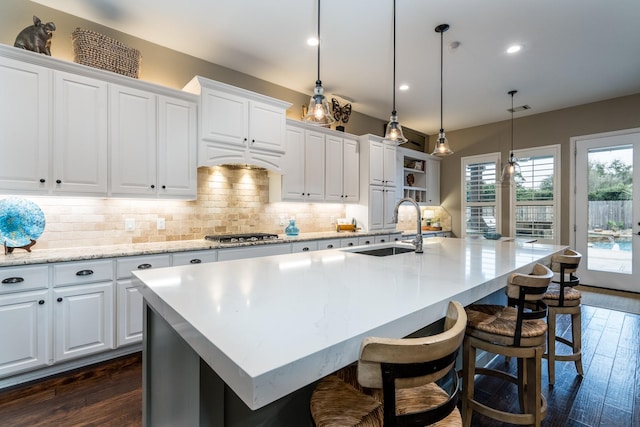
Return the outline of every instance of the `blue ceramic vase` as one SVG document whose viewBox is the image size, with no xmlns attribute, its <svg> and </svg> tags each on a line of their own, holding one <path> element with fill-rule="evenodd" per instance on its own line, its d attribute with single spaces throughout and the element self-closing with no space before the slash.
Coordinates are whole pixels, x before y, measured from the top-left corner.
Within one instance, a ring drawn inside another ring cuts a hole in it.
<svg viewBox="0 0 640 427">
<path fill-rule="evenodd" d="M 285 229 L 285 234 L 288 236 L 297 236 L 299 233 L 299 229 L 296 225 L 295 223 L 295 219 L 290 219 L 289 224 Z"/>
</svg>

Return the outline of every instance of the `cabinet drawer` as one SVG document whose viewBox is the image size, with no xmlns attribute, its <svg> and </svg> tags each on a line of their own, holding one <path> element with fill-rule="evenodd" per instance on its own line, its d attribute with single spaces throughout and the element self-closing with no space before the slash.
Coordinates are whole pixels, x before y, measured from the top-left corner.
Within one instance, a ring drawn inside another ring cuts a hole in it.
<svg viewBox="0 0 640 427">
<path fill-rule="evenodd" d="M 0 294 L 15 292 L 20 292 L 28 290 L 43 289 L 48 288 L 48 266 L 42 265 L 43 266 L 19 267 L 7 267 L 0 269 Z"/>
<path fill-rule="evenodd" d="M 217 250 L 204 250 L 202 251 L 191 252 L 177 253 L 173 254 L 173 261 L 172 265 L 176 266 L 181 265 L 185 265 L 215 262 L 217 261 Z"/>
<path fill-rule="evenodd" d="M 375 236 L 374 237 L 374 243 L 387 243 L 390 241 L 389 236 L 390 235 L 377 235 Z"/>
<path fill-rule="evenodd" d="M 359 242 L 359 240 L 357 237 L 353 237 L 351 238 L 342 238 L 340 242 L 340 247 L 347 247 L 358 246 Z"/>
<path fill-rule="evenodd" d="M 98 261 L 61 263 L 53 265 L 53 281 L 54 287 L 61 286 L 113 280 L 113 264 L 111 260 L 96 260 Z"/>
<path fill-rule="evenodd" d="M 358 238 L 358 245 L 367 245 L 375 243 L 375 239 L 374 236 L 364 236 Z"/>
<path fill-rule="evenodd" d="M 292 246 L 292 253 L 305 252 L 318 250 L 318 242 L 316 241 L 305 241 L 301 242 L 298 242 L 292 243 L 291 248 Z"/>
<path fill-rule="evenodd" d="M 341 239 L 330 239 L 326 240 L 322 240 L 318 241 L 318 248 L 319 250 L 332 249 L 341 247 Z"/>
<path fill-rule="evenodd" d="M 130 278 L 131 276 L 131 272 L 135 270 L 140 270 L 152 268 L 169 267 L 171 263 L 169 254 L 165 254 L 161 255 L 132 257 L 117 259 L 116 263 L 117 267 L 117 279 Z"/>
</svg>

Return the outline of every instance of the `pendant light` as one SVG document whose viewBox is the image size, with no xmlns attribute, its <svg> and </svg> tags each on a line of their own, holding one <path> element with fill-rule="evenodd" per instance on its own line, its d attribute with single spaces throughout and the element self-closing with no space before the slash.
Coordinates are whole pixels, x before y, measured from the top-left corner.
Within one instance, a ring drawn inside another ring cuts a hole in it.
<svg viewBox="0 0 640 427">
<path fill-rule="evenodd" d="M 514 96 L 517 92 L 517 90 L 512 90 L 507 93 L 511 96 L 511 146 L 509 160 L 503 169 L 501 177 L 501 182 L 504 184 L 509 184 L 513 183 L 516 171 L 519 166 L 514 156 L 514 149 L 513 145 L 514 137 L 514 102 L 513 100 Z"/>
<path fill-rule="evenodd" d="M 324 91 L 320 77 L 320 0 L 318 0 L 317 33 L 317 38 L 318 42 L 317 49 L 317 78 L 313 95 L 311 96 L 307 114 L 303 117 L 303 121 L 309 122 L 311 124 L 328 127 L 332 123 L 335 121 L 330 112 L 328 100 L 324 95 Z"/>
<path fill-rule="evenodd" d="M 432 155 L 442 157 L 453 154 L 453 151 L 450 149 L 449 144 L 445 136 L 443 125 L 443 35 L 450 27 L 447 23 L 436 26 L 435 31 L 441 34 L 441 50 L 440 63 L 441 67 L 440 92 L 440 129 L 438 139 L 436 142 Z"/>
<path fill-rule="evenodd" d="M 387 125 L 385 135 L 385 139 L 399 145 L 407 142 L 408 140 L 403 134 L 402 127 L 398 121 L 396 109 L 396 0 L 394 0 L 393 3 L 393 107 L 389 122 Z"/>
</svg>

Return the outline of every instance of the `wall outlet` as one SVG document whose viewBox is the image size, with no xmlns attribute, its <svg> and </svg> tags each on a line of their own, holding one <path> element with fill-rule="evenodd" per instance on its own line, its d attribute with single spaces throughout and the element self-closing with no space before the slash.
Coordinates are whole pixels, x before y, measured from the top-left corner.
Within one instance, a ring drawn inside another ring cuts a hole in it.
<svg viewBox="0 0 640 427">
<path fill-rule="evenodd" d="M 125 231 L 134 231 L 135 227 L 135 219 L 133 218 L 128 218 L 126 219 L 125 220 Z"/>
<path fill-rule="evenodd" d="M 279 218 L 279 224 L 280 226 L 284 226 L 286 222 L 285 221 L 285 217 L 284 215 L 280 215 Z"/>
<path fill-rule="evenodd" d="M 165 219 L 163 218 L 157 218 L 157 230 L 165 230 Z"/>
<path fill-rule="evenodd" d="M 335 216 L 331 216 L 330 219 L 330 224 L 334 225 L 336 222 Z"/>
</svg>

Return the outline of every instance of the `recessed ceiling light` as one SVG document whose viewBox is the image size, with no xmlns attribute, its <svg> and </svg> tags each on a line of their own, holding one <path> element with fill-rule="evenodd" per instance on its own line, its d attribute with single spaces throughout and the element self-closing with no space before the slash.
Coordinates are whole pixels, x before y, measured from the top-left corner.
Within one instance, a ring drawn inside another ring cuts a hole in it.
<svg viewBox="0 0 640 427">
<path fill-rule="evenodd" d="M 399 86 L 399 90 L 404 91 L 408 90 L 409 89 L 409 85 L 407 84 L 402 84 Z"/>
<path fill-rule="evenodd" d="M 319 44 L 319 40 L 315 37 L 309 37 L 311 38 L 307 39 L 307 44 L 310 46 L 317 46 Z"/>
<path fill-rule="evenodd" d="M 506 51 L 507 53 L 512 54 L 519 52 L 522 48 L 522 45 L 518 44 L 514 44 L 516 45 L 511 45 Z"/>
</svg>

